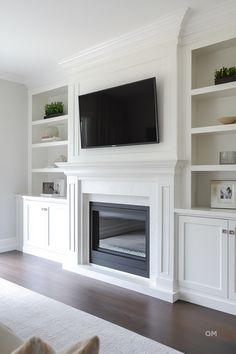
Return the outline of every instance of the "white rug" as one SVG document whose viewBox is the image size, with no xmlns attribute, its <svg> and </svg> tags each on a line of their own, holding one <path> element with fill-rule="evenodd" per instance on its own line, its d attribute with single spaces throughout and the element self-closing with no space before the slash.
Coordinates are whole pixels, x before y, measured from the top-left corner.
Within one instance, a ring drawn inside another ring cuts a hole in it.
<svg viewBox="0 0 236 354">
<path fill-rule="evenodd" d="M 24 339 L 34 335 L 39 336 L 49 343 L 56 349 L 60 349 L 76 341 L 95 335 L 99 336 L 101 343 L 101 354 L 164 354 L 175 354 L 180 352 L 127 330 L 123 328 L 76 309 L 21 287 L 0 278 L 0 321 L 14 330 L 17 335 Z"/>
</svg>

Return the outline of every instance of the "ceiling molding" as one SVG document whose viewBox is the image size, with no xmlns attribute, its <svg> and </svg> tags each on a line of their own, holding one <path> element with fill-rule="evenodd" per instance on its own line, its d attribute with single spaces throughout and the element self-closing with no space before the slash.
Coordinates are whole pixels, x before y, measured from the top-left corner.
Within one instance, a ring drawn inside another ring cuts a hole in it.
<svg viewBox="0 0 236 354">
<path fill-rule="evenodd" d="M 189 12 L 187 7 L 176 12 L 164 17 L 156 22 L 108 41 L 89 48 L 59 62 L 58 64 L 69 73 L 77 72 L 88 69 L 93 66 L 106 63 L 107 62 L 118 57 L 123 57 L 138 51 L 141 51 L 149 47 L 157 47 L 161 45 L 164 45 L 169 42 L 173 41 L 177 44 L 178 43 L 179 35 L 182 31 L 182 26 Z"/>
<path fill-rule="evenodd" d="M 9 73 L 5 72 L 1 72 L 0 70 L 0 79 L 3 80 L 12 82 L 25 85 L 25 79 L 22 77 L 16 74 Z"/>
<path fill-rule="evenodd" d="M 235 0 L 227 0 L 219 4 L 198 13 L 192 12 L 188 18 L 183 29 L 181 34 L 180 43 L 183 45 L 191 44 L 198 41 L 205 40 L 208 36 L 211 41 L 215 37 L 217 38 L 224 35 L 229 37 L 231 32 L 234 37 L 236 34 L 235 21 L 236 15 L 236 11 Z"/>
</svg>

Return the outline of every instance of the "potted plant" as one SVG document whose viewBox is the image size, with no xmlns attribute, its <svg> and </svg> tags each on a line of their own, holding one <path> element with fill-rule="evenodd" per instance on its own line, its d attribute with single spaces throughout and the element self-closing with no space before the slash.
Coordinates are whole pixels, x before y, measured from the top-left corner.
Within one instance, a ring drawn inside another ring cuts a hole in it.
<svg viewBox="0 0 236 354">
<path fill-rule="evenodd" d="M 217 70 L 215 70 L 215 82 L 216 86 L 218 84 L 226 83 L 234 81 L 236 81 L 236 66 L 230 67 L 228 68 L 223 66 L 221 69 Z"/>
<path fill-rule="evenodd" d="M 45 115 L 44 117 L 45 119 L 54 117 L 58 116 L 63 115 L 63 109 L 64 105 L 63 102 L 51 102 L 50 104 L 46 104 L 45 107 Z"/>
</svg>

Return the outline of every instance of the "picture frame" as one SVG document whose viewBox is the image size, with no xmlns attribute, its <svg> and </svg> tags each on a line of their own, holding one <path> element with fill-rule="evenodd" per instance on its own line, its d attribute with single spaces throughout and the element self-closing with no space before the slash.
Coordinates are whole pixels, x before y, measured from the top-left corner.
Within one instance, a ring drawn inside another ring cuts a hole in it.
<svg viewBox="0 0 236 354">
<path fill-rule="evenodd" d="M 43 182 L 42 185 L 42 193 L 41 195 L 51 196 L 54 195 L 54 182 Z"/>
<path fill-rule="evenodd" d="M 54 194 L 59 197 L 64 197 L 65 195 L 65 180 L 63 179 L 55 179 L 54 182 Z"/>
<path fill-rule="evenodd" d="M 42 191 L 41 196 L 50 197 L 64 197 L 65 195 L 65 183 L 64 179 L 54 179 L 53 181 L 47 182 L 43 182 L 42 185 Z"/>
<path fill-rule="evenodd" d="M 236 181 L 230 180 L 214 180 L 212 181 L 211 182 L 211 208 L 232 209 L 236 209 Z"/>
</svg>

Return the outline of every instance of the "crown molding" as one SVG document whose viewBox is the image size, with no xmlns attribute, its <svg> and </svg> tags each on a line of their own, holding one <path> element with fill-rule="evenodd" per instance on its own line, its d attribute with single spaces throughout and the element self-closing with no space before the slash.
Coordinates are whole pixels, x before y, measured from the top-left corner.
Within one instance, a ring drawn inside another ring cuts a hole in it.
<svg viewBox="0 0 236 354">
<path fill-rule="evenodd" d="M 89 48 L 59 62 L 58 64 L 69 73 L 79 72 L 90 68 L 97 65 L 101 65 L 111 60 L 126 56 L 133 53 L 149 48 L 164 45 L 169 42 L 173 42 L 177 44 L 183 28 L 182 27 L 189 13 L 189 8 L 182 8 L 177 12 L 170 14 L 151 24 L 108 41 Z"/>
<path fill-rule="evenodd" d="M 0 79 L 3 80 L 12 82 L 25 85 L 25 79 L 22 77 L 16 74 L 12 74 L 7 72 L 1 72 L 0 70 Z"/>
<path fill-rule="evenodd" d="M 212 6 L 212 7 L 198 13 L 191 12 L 190 17 L 189 15 L 183 27 L 182 32 L 180 38 L 180 45 L 186 45 L 194 43 L 198 41 L 206 40 L 208 37 L 210 40 L 219 39 L 223 37 L 227 38 L 236 36 L 235 20 L 236 14 L 236 7 L 235 0 L 226 0 L 220 4 Z"/>
</svg>

